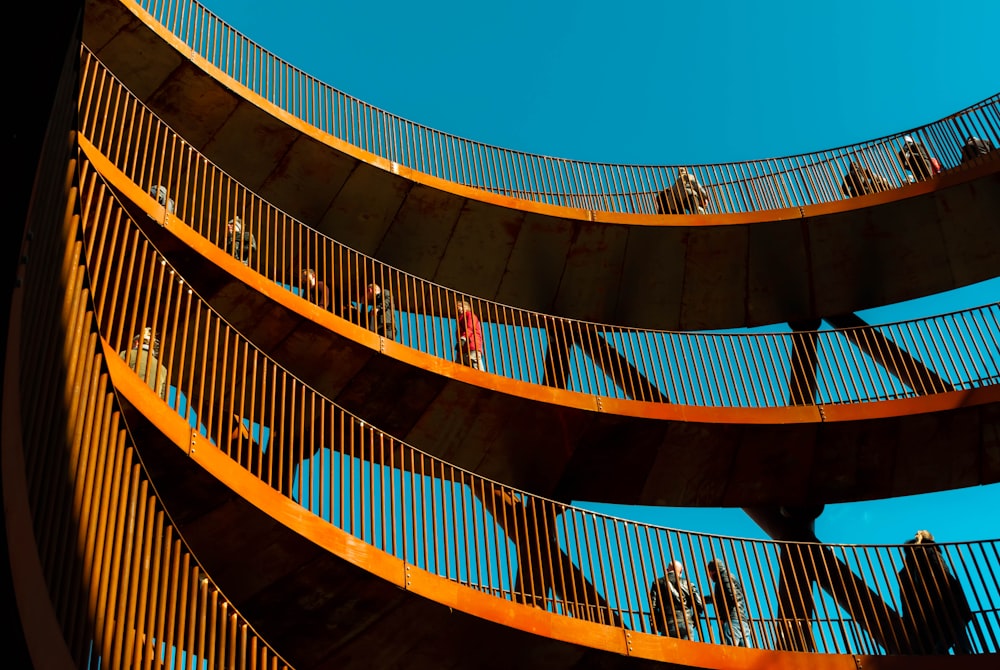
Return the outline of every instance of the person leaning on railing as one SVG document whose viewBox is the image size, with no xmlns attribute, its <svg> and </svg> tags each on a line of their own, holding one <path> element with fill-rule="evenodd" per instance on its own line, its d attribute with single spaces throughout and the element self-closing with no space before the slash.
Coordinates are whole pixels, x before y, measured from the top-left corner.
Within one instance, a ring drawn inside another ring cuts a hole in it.
<svg viewBox="0 0 1000 670">
<path fill-rule="evenodd" d="M 389 290 L 381 288 L 377 283 L 372 283 L 367 286 L 363 306 L 365 311 L 361 312 L 361 316 L 365 318 L 367 328 L 381 336 L 391 339 L 395 339 L 395 312 L 393 299 Z M 344 316 L 350 320 L 357 322 L 357 318 L 352 318 L 353 315 L 357 315 L 361 307 L 353 305 L 347 305 L 344 310 Z"/>
<path fill-rule="evenodd" d="M 941 172 L 941 166 L 939 161 L 932 157 L 924 145 L 913 139 L 910 135 L 906 135 L 902 146 L 897 153 L 902 168 L 910 172 L 913 181 L 921 181 Z"/>
<path fill-rule="evenodd" d="M 967 138 L 961 150 L 963 163 L 974 160 L 979 157 L 986 155 L 995 150 L 994 146 L 991 140 L 972 136 Z"/>
</svg>

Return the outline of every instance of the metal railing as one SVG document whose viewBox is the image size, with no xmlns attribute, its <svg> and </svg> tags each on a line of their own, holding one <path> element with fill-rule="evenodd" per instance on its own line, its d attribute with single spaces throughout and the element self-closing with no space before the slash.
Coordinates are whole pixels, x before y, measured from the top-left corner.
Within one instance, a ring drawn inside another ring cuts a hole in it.
<svg viewBox="0 0 1000 670">
<path fill-rule="evenodd" d="M 88 50 L 83 51 L 80 132 L 130 180 L 145 190 L 161 187 L 166 223 L 177 217 L 220 248 L 233 248 L 226 224 L 238 217 L 256 247 L 244 257 L 250 267 L 292 291 L 361 326 L 385 329 L 370 313 L 373 307 L 365 292 L 372 283 L 391 294 L 395 341 L 445 360 L 463 360 L 458 334 L 457 305 L 466 303 L 479 320 L 483 333 L 479 369 L 515 380 L 605 397 L 709 407 L 770 407 L 857 403 L 918 396 L 997 384 L 1000 374 L 1000 306 L 996 303 L 943 316 L 878 326 L 841 318 L 854 326 L 827 331 L 776 332 L 768 334 L 727 334 L 654 331 L 572 320 L 514 308 L 460 293 L 393 268 L 318 233 L 254 194 L 209 162 L 132 96 Z M 311 290 L 303 276 L 304 270 L 313 270 L 318 286 Z M 143 206 L 154 212 L 152 196 Z"/>
<path fill-rule="evenodd" d="M 670 561 L 684 564 L 688 604 L 695 609 L 692 587 L 704 596 L 715 591 L 706 565 L 713 560 L 725 565 L 742 590 L 746 610 L 716 605 L 700 608 L 688 624 L 692 640 L 724 644 L 724 628 L 745 621 L 748 643 L 759 648 L 855 654 L 940 653 L 996 653 L 1000 646 L 1000 541 L 893 546 L 831 545 L 748 540 L 686 532 L 619 519 L 533 496 L 438 460 L 382 432 L 330 402 L 273 362 L 210 309 L 151 245 L 98 174 L 83 159 L 80 172 L 82 238 L 100 334 L 153 388 L 140 411 L 163 401 L 187 421 L 192 430 L 264 482 L 329 523 L 414 566 L 498 598 L 533 605 L 559 615 L 645 633 L 672 630 L 685 621 L 684 609 L 673 606 L 670 581 L 659 581 Z"/>
<path fill-rule="evenodd" d="M 27 514 L 34 540 L 19 537 L 14 552 L 37 557 L 43 584 L 18 596 L 31 604 L 22 622 L 29 637 L 55 650 L 54 657 L 80 668 L 211 668 L 277 670 L 289 667 L 224 597 L 185 544 L 164 509 L 134 449 L 103 363 L 103 351 L 96 331 L 79 238 L 78 182 L 74 180 L 76 147 L 70 141 L 75 120 L 76 59 L 72 53 L 62 78 L 37 176 L 19 282 L 14 301 L 23 307 L 10 318 L 19 325 L 18 350 L 8 358 L 8 372 L 17 365 L 21 375 L 4 388 L 5 406 L 13 408 L 19 398 L 20 416 L 4 414 L 4 462 L 5 514 Z M 6 457 L 15 450 L 23 452 L 26 507 L 15 501 L 15 461 Z M 17 589 L 30 589 L 38 584 L 30 569 L 19 573 L 11 566 Z M 49 606 L 63 639 L 53 638 L 43 624 Z M 7 516 L 7 532 L 17 525 Z M 9 441 L 20 433 L 20 443 Z"/>
<path fill-rule="evenodd" d="M 696 212 L 699 206 L 709 213 L 749 212 L 830 202 L 850 197 L 851 163 L 874 173 L 870 186 L 856 187 L 854 192 L 896 187 L 928 176 L 938 166 L 905 169 L 899 158 L 907 135 L 922 144 L 943 169 L 953 168 L 962 162 L 961 148 L 969 136 L 983 138 L 1000 147 L 1000 95 L 994 96 L 936 122 L 888 136 L 838 148 L 793 156 L 752 161 L 687 166 L 687 170 L 707 189 L 707 202 L 693 204 L 683 189 L 675 188 L 680 166 L 595 163 L 518 152 L 443 133 L 388 113 L 335 89 L 265 50 L 194 0 L 141 0 L 137 3 L 123 1 L 128 7 L 139 7 L 225 75 L 272 104 L 320 130 L 368 152 L 426 174 L 498 194 L 536 202 L 607 212 L 640 213 Z"/>
</svg>

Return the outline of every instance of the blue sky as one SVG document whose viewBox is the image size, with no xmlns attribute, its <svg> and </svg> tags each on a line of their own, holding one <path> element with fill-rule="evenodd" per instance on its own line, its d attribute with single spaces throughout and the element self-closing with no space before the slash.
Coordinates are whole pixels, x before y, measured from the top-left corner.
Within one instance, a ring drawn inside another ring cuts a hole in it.
<svg viewBox="0 0 1000 670">
<path fill-rule="evenodd" d="M 565 158 L 626 163 L 681 164 L 737 161 L 816 151 L 885 135 L 937 120 L 1000 91 L 1000 65 L 995 36 L 1000 28 L 1000 1 L 958 0 L 945 4 L 920 0 L 842 0 L 837 3 L 643 0 L 600 3 L 587 0 L 512 0 L 482 4 L 460 0 L 335 3 L 325 0 L 203 0 L 203 4 L 265 48 L 326 83 L 389 112 L 442 131 L 507 148 Z M 1000 537 L 1000 519 L 980 511 L 1000 508 L 1000 484 L 925 496 L 828 507 L 816 528 L 821 539 L 832 542 L 901 543 L 922 527 L 946 541 Z M 695 530 L 762 538 L 762 532 L 738 510 L 669 510 L 590 506 L 619 516 Z M 996 301 L 1000 284 L 996 280 L 949 298 L 865 316 L 876 323 Z"/>
</svg>

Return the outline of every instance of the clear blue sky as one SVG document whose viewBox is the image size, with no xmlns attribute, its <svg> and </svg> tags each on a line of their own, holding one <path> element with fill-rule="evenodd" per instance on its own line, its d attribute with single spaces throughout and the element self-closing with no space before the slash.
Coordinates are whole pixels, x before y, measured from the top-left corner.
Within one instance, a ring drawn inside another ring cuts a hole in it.
<svg viewBox="0 0 1000 670">
<path fill-rule="evenodd" d="M 418 3 L 389 0 L 343 3 L 326 0 L 201 0 L 210 9 L 262 46 L 322 81 L 375 106 L 438 130 L 511 149 L 574 159 L 627 163 L 677 164 L 723 162 L 788 155 L 831 148 L 892 133 L 934 121 L 1000 91 L 1000 60 L 996 37 L 1000 28 L 1000 1 L 956 0 L 946 3 L 923 0 L 843 0 L 839 2 L 624 0 L 603 3 L 581 0 L 434 1 Z M 817 526 L 819 538 L 829 542 L 900 543 L 924 527 L 944 541 L 1000 537 L 1000 484 L 902 499 L 829 506 Z M 762 532 L 738 510 L 668 510 L 594 507 L 621 516 L 686 529 L 762 538 Z M 1000 282 L 994 281 L 950 298 L 865 317 L 878 323 L 997 301 Z"/>
</svg>

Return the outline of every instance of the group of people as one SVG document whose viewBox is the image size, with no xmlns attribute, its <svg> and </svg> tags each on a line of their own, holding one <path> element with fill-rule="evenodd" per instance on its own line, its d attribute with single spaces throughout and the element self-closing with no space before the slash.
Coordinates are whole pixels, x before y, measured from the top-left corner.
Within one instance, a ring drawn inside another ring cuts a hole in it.
<svg viewBox="0 0 1000 670">
<path fill-rule="evenodd" d="M 485 349 L 482 322 L 474 312 L 469 302 L 461 299 L 456 304 L 456 327 L 455 360 L 476 370 L 486 371 Z M 347 305 L 345 317 L 355 320 L 352 313 L 362 312 L 364 321 L 368 329 L 387 339 L 395 339 L 396 333 L 394 302 L 390 291 L 376 283 L 369 283 L 362 300 Z M 315 286 L 315 274 L 309 269 L 313 282 Z"/>
<path fill-rule="evenodd" d="M 681 167 L 673 184 L 657 193 L 655 197 L 656 213 L 661 214 L 705 214 L 710 203 L 710 195 L 708 189 L 700 183 L 694 174 L 686 167 Z M 930 154 L 926 147 L 909 135 L 905 135 L 897 157 L 910 182 L 920 181 L 941 172 L 943 167 L 939 160 Z M 852 197 L 876 193 L 892 188 L 889 179 L 859 162 L 850 162 L 841 190 L 845 196 Z M 995 150 L 992 140 L 969 136 L 961 148 L 962 162 L 968 162 Z"/>
<path fill-rule="evenodd" d="M 931 154 L 923 144 L 909 135 L 905 135 L 901 146 L 897 152 L 897 157 L 902 168 L 907 174 L 907 180 L 911 183 L 924 180 L 943 171 L 942 163 Z M 889 179 L 859 162 L 851 162 L 841 188 L 844 195 L 852 197 L 876 193 L 892 188 Z M 969 135 L 961 148 L 962 163 L 966 163 L 988 154 L 994 150 L 993 141 Z"/>
<path fill-rule="evenodd" d="M 949 567 L 941 550 L 930 532 L 921 529 L 904 546 L 903 566 L 896 574 L 899 590 L 899 614 L 903 628 L 904 646 L 914 653 L 923 654 L 974 653 L 966 629 L 973 617 L 971 608 L 959 580 Z M 741 584 L 720 561 L 712 559 L 706 566 L 706 572 L 713 584 L 712 593 L 702 596 L 695 585 L 684 577 L 684 566 L 680 561 L 672 560 L 667 563 L 666 574 L 654 581 L 649 592 L 651 626 L 653 633 L 690 640 L 707 605 L 714 605 L 722 643 L 735 646 L 753 646 L 749 610 L 746 593 Z"/>
<path fill-rule="evenodd" d="M 480 319 L 473 311 L 469 302 L 461 300 L 456 303 L 456 318 L 457 326 L 455 352 L 455 360 L 476 370 L 486 371 L 483 331 Z M 363 299 L 345 307 L 345 317 L 350 310 L 365 311 L 365 324 L 369 330 L 389 339 L 396 339 L 395 309 L 391 292 L 376 283 L 369 283 Z M 256 239 L 251 231 L 245 229 L 240 216 L 236 215 L 227 222 L 225 240 L 225 251 L 247 266 L 257 249 Z M 329 288 L 312 267 L 301 272 L 301 290 L 304 298 L 326 310 L 331 309 L 331 297 Z M 150 187 L 150 194 L 172 214 L 174 210 L 174 201 L 168 197 L 167 189 L 162 185 Z"/>
<path fill-rule="evenodd" d="M 706 571 L 713 584 L 712 593 L 702 596 L 695 585 L 684 577 L 684 566 L 680 561 L 672 560 L 667 564 L 666 575 L 656 580 L 650 589 L 651 625 L 654 633 L 690 640 L 700 617 L 706 613 L 706 605 L 713 605 L 720 627 L 721 640 L 726 644 L 736 646 L 752 646 L 749 610 L 743 587 L 722 562 L 713 559 L 706 565 Z"/>
</svg>

